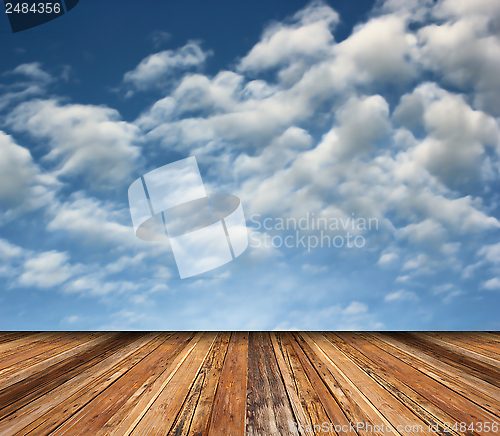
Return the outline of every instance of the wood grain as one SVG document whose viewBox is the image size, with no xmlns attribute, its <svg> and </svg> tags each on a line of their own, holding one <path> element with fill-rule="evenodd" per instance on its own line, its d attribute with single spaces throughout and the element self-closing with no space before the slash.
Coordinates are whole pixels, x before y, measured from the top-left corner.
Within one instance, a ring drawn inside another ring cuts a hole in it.
<svg viewBox="0 0 500 436">
<path fill-rule="evenodd" d="M 385 436 L 490 436 L 500 433 L 491 426 L 500 425 L 500 334 L 496 332 L 416 332 L 410 333 L 340 332 L 0 332 L 0 436 L 60 436 L 64 435 L 131 436 L 161 435 L 174 436 L 290 436 L 294 435 Z M 491 431 L 479 428 L 478 423 L 488 423 Z"/>
</svg>

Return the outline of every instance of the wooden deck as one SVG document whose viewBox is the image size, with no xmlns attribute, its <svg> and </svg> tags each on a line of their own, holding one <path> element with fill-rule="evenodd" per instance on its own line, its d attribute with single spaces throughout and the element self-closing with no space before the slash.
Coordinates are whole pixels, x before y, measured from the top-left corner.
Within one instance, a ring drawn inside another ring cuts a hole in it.
<svg viewBox="0 0 500 436">
<path fill-rule="evenodd" d="M 230 435 L 322 435 L 333 434 L 354 436 L 389 435 L 500 435 L 500 333 L 324 333 L 210 332 L 46 333 L 0 332 L 0 435 Z"/>
</svg>

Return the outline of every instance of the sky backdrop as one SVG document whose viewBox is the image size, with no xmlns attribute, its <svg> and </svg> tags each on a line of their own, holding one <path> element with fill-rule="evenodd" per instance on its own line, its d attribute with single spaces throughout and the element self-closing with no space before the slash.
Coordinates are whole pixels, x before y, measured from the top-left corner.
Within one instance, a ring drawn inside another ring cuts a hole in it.
<svg viewBox="0 0 500 436">
<path fill-rule="evenodd" d="M 81 1 L 71 12 L 39 27 L 13 34 L 5 13 L 0 19 L 0 330 L 94 330 L 99 329 L 196 330 L 321 329 L 496 330 L 500 328 L 500 4 L 497 0 L 291 1 Z M 208 193 L 232 193 L 242 200 L 251 245 L 239 258 L 202 276 L 181 280 L 169 243 L 144 242 L 134 237 L 127 196 L 129 184 L 150 170 L 195 155 Z M 296 229 L 279 224 L 287 221 L 308 224 Z M 324 236 L 324 246 L 309 247 Z M 343 245 L 326 247 L 326 239 Z M 318 229 L 318 218 L 329 225 Z"/>
</svg>

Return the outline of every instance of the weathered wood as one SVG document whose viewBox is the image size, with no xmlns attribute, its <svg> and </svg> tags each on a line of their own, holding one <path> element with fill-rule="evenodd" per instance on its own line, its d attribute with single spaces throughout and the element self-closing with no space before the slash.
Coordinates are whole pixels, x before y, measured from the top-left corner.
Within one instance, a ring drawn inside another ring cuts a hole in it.
<svg viewBox="0 0 500 436">
<path fill-rule="evenodd" d="M 285 392 L 283 382 L 280 376 L 277 361 L 269 337 L 269 333 L 263 332 L 250 332 L 249 337 L 247 389 L 246 422 L 246 434 L 250 436 L 271 435 L 291 435 L 295 433 L 291 427 L 294 420 L 292 409 Z"/>
<path fill-rule="evenodd" d="M 108 434 L 114 436 L 127 436 L 131 434 L 134 429 L 139 423 L 157 399 L 168 384 L 173 378 L 184 362 L 202 339 L 204 333 L 197 333 L 185 344 L 180 351 L 175 353 L 175 357 L 170 361 L 166 370 L 153 380 L 146 381 L 138 390 L 138 397 L 132 396 L 118 413 L 109 421 L 106 424 L 109 430 Z"/>
<path fill-rule="evenodd" d="M 361 436 L 370 436 L 374 435 L 381 436 L 386 435 L 389 431 L 381 431 L 389 429 L 394 430 L 391 424 L 384 416 L 366 397 L 363 393 L 343 372 L 328 353 L 328 351 L 332 346 L 321 333 L 301 333 L 301 335 L 324 366 L 325 368 L 323 379 L 338 400 L 347 416 L 351 424 L 350 428 L 351 433 L 355 432 Z M 358 427 L 357 423 L 363 423 L 364 425 Z"/>
<path fill-rule="evenodd" d="M 496 359 L 485 355 L 481 353 L 481 349 L 478 347 L 474 350 L 470 350 L 462 343 L 456 343 L 459 341 L 454 341 L 438 335 L 427 334 L 419 332 L 415 332 L 414 336 L 422 340 L 422 341 L 437 345 L 440 349 L 444 348 L 452 352 L 470 359 L 470 360 L 480 362 L 500 370 L 500 362 Z"/>
<path fill-rule="evenodd" d="M 500 389 L 463 371 L 449 366 L 439 360 L 428 355 L 386 334 L 383 335 L 375 333 L 368 336 L 363 335 L 368 341 L 404 362 L 417 369 L 458 393 L 470 399 L 484 408 L 500 417 Z"/>
<path fill-rule="evenodd" d="M 104 360 L 118 350 L 137 339 L 139 335 L 127 333 L 107 343 L 102 347 L 95 347 L 88 356 L 89 360 L 79 365 L 72 365 L 70 369 L 66 371 L 60 371 L 60 374 L 53 374 L 53 378 L 45 383 L 39 380 L 35 380 L 32 387 L 28 388 L 25 383 L 19 383 L 4 392 L 0 397 L 0 402 L 3 406 L 0 412 L 0 419 L 1 419 L 18 410 L 28 403 L 32 403 L 29 410 L 33 412 L 34 400 L 44 395 L 52 394 L 57 387 L 70 380 L 74 380 L 80 373 Z M 65 386 L 66 393 L 68 389 L 68 383 Z M 46 401 L 46 395 L 43 400 Z"/>
<path fill-rule="evenodd" d="M 294 383 L 297 394 L 302 406 L 310 421 L 310 426 L 305 428 L 306 432 L 321 432 L 326 435 L 334 435 L 335 431 L 330 431 L 329 424 L 330 420 L 326 411 L 317 393 L 307 375 L 303 365 L 305 362 L 301 357 L 302 351 L 296 345 L 295 338 L 289 333 L 280 333 L 279 335 L 282 345 L 282 349 L 287 363 L 289 367 L 290 374 Z M 324 423 L 328 424 L 325 432 L 322 428 Z"/>
<path fill-rule="evenodd" d="M 449 343 L 490 358 L 494 360 L 496 365 L 500 365 L 500 353 L 497 344 L 492 345 L 474 336 L 467 336 L 453 332 L 426 332 L 425 334 L 442 340 Z"/>
<path fill-rule="evenodd" d="M 107 387 L 119 378 L 151 351 L 146 346 L 157 338 L 158 334 L 148 334 L 129 345 L 88 370 L 82 373 L 67 383 L 54 390 L 48 395 L 37 400 L 20 410 L 24 412 L 19 420 L 9 419 L 5 420 L 10 424 L 9 430 L 14 433 L 14 429 L 21 428 L 15 435 L 38 434 L 46 434 L 69 419 L 90 401 Z M 0 421 L 0 429 L 3 425 L 3 421 Z"/>
<path fill-rule="evenodd" d="M 390 370 L 393 374 L 414 390 L 441 408 L 441 410 L 453 417 L 458 422 L 466 422 L 468 427 L 471 423 L 482 422 L 490 422 L 495 421 L 496 417 L 490 413 L 463 397 L 457 395 L 451 390 L 438 383 L 430 377 L 415 369 L 385 352 L 377 348 L 368 342 L 358 341 L 356 345 L 368 358 Z M 473 434 L 484 435 L 487 433 L 483 432 L 470 432 Z"/>
<path fill-rule="evenodd" d="M 332 345 L 326 352 L 342 369 L 342 370 L 355 386 L 363 390 L 363 393 L 373 406 L 378 409 L 397 431 L 400 435 L 412 435 L 416 432 L 405 430 L 416 425 L 419 429 L 418 434 L 428 435 L 439 434 L 428 429 L 428 425 L 415 415 L 358 367 L 351 359 L 342 352 L 335 342 L 335 336 L 330 334 L 326 334 Z"/>
<path fill-rule="evenodd" d="M 209 428 L 208 435 L 213 436 L 220 435 L 243 436 L 245 432 L 245 419 L 247 376 L 248 333 L 240 332 L 234 332 L 231 337 L 214 403 Z"/>
<path fill-rule="evenodd" d="M 347 333 L 338 333 L 340 341 L 335 342 L 339 349 L 358 365 L 362 370 L 376 381 L 396 398 L 424 422 L 428 425 L 437 425 L 437 432 L 442 435 L 453 434 L 469 435 L 467 431 L 461 432 L 460 430 L 447 432 L 444 426 L 445 422 L 450 423 L 452 427 L 459 422 L 449 415 L 445 413 L 431 402 L 417 392 L 406 385 L 403 380 L 397 377 L 389 370 L 382 366 L 377 364 L 364 355 L 356 345 L 360 340 L 359 335 Z"/>
<path fill-rule="evenodd" d="M 497 332 L 427 332 L 405 333 L 297 332 L 291 333 L 245 332 L 151 332 L 0 332 L 0 436 L 55 436 L 85 434 L 100 436 L 140 436 L 151 435 L 184 436 L 273 436 L 277 435 L 400 436 L 489 436 L 497 433 L 500 425 L 500 336 Z"/>
<path fill-rule="evenodd" d="M 217 338 L 199 373 L 182 409 L 178 416 L 176 422 L 168 434 L 178 436 L 191 435 L 204 436 L 208 434 L 208 427 L 216 391 L 220 378 L 231 335 L 229 332 L 222 332 Z"/>
<path fill-rule="evenodd" d="M 411 345 L 413 347 L 422 351 L 430 356 L 437 358 L 450 366 L 468 373 L 489 383 L 500 388 L 500 372 L 497 368 L 464 355 L 439 346 L 413 334 L 410 333 L 405 335 L 397 334 L 392 335 Z"/>
<path fill-rule="evenodd" d="M 167 434 L 172 426 L 200 369 L 215 340 L 217 333 L 207 332 L 203 336 L 192 352 L 162 391 L 160 393 L 131 433 L 133 436 L 157 435 L 158 436 Z"/>
<path fill-rule="evenodd" d="M 284 384 L 294 415 L 294 421 L 301 435 L 307 434 L 300 428 L 306 428 L 311 423 L 304 409 L 297 393 L 296 388 L 291 371 L 286 359 L 281 340 L 277 333 L 270 333 L 274 351 Z"/>
</svg>

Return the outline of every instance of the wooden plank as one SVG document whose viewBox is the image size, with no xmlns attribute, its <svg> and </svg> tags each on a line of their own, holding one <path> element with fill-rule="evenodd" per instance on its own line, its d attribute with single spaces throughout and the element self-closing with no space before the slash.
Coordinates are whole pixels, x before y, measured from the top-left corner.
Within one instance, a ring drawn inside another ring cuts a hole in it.
<svg viewBox="0 0 500 436">
<path fill-rule="evenodd" d="M 41 430 L 40 426 L 50 424 L 46 421 L 52 418 L 55 426 L 69 417 L 73 412 L 78 410 L 106 386 L 106 383 L 111 383 L 122 373 L 121 366 L 127 370 L 135 358 L 139 358 L 143 346 L 155 339 L 159 334 L 151 333 L 141 337 L 132 343 L 122 348 L 117 352 L 45 395 L 32 402 L 4 420 L 0 421 L 0 434 L 26 434 L 36 429 Z"/>
<path fill-rule="evenodd" d="M 295 338 L 289 333 L 278 333 L 278 337 L 281 342 L 283 354 L 288 365 L 295 389 L 303 409 L 307 416 L 310 424 L 304 428 L 306 433 L 314 432 L 315 435 L 322 430 L 323 423 L 327 424 L 326 432 L 322 434 L 335 434 L 335 432 L 330 431 L 328 415 L 317 393 L 307 375 L 303 365 L 304 361 L 299 357 L 303 352 L 297 348 Z"/>
<path fill-rule="evenodd" d="M 11 342 L 18 339 L 24 338 L 26 337 L 34 334 L 34 332 L 4 332 L 4 334 L 0 339 L 0 344 L 3 344 Z"/>
<path fill-rule="evenodd" d="M 231 332 L 224 332 L 219 334 L 203 365 L 175 422 L 168 435 L 182 436 L 189 435 L 207 435 L 210 418 L 216 391 L 220 378 L 231 335 Z"/>
<path fill-rule="evenodd" d="M 496 415 L 500 415 L 500 390 L 493 386 L 464 372 L 451 367 L 413 348 L 402 342 L 398 341 L 388 334 L 372 333 L 369 335 L 361 335 L 367 340 L 383 350 L 425 374 L 456 392 L 468 398 Z"/>
<path fill-rule="evenodd" d="M 356 345 L 368 358 L 391 371 L 393 375 L 403 381 L 407 385 L 440 408 L 444 412 L 453 417 L 458 422 L 464 422 L 468 424 L 480 422 L 493 422 L 498 419 L 494 415 L 463 397 L 459 396 L 453 391 L 439 383 L 430 377 L 382 350 L 376 347 L 368 341 L 359 341 Z M 482 435 L 487 433 L 481 432 L 472 432 L 472 434 Z"/>
<path fill-rule="evenodd" d="M 329 357 L 328 352 L 333 345 L 319 332 L 313 332 L 309 333 L 301 332 L 301 335 L 305 341 L 316 354 L 321 363 L 316 367 L 322 369 L 323 379 L 338 400 L 352 425 L 349 429 L 353 434 L 358 434 L 361 436 L 370 436 L 374 435 L 383 436 L 387 436 L 388 432 L 393 431 L 397 434 L 390 423 L 368 399 L 364 395 L 362 391 L 355 385 L 351 381 L 342 371 L 340 367 Z M 357 423 L 363 423 L 364 425 L 358 427 Z"/>
<path fill-rule="evenodd" d="M 109 333 L 107 334 L 90 334 L 80 341 L 79 340 L 77 345 L 67 350 L 48 359 L 40 361 L 37 363 L 9 375 L 1 380 L 2 386 L 2 390 L 7 388 L 23 380 L 29 379 L 31 380 L 36 379 L 50 371 L 50 368 L 58 364 L 62 364 L 66 361 L 90 350 L 97 345 L 107 341 L 118 335 L 118 333 Z"/>
<path fill-rule="evenodd" d="M 414 347 L 393 335 L 388 334 L 373 333 L 364 337 L 379 347 L 394 355 L 400 359 L 416 367 L 421 368 L 422 372 L 429 374 L 435 379 L 446 385 L 449 383 L 454 386 L 452 389 L 462 393 L 468 392 L 478 396 L 478 402 L 494 400 L 500 397 L 500 389 L 492 385 L 485 381 L 474 376 L 462 369 L 458 369 L 449 365 L 438 358 L 429 355 Z"/>
<path fill-rule="evenodd" d="M 169 341 L 165 334 L 160 334 L 157 339 L 146 345 L 141 351 L 145 349 L 150 349 L 133 367 L 129 366 L 124 374 L 104 389 L 69 419 L 50 434 L 56 436 L 80 434 L 96 434 L 104 425 L 136 392 L 138 387 L 142 385 L 152 377 L 159 376 L 170 363 L 169 358 L 172 352 L 187 338 L 188 334 L 178 334 L 174 341 Z"/>
<path fill-rule="evenodd" d="M 62 332 L 44 332 L 35 340 L 29 341 L 29 337 L 35 336 L 37 335 L 24 336 L 23 338 L 28 341 L 28 342 L 22 345 L 15 347 L 4 349 L 0 356 L 0 363 L 13 356 L 17 356 L 26 353 L 31 350 L 35 349 L 40 348 L 45 344 L 62 339 L 66 338 L 70 333 Z M 80 333 L 78 332 L 73 332 L 73 334 Z M 8 342 L 3 344 L 6 345 Z"/>
<path fill-rule="evenodd" d="M 0 358 L 2 358 L 23 350 L 23 347 L 27 347 L 31 344 L 35 344 L 38 342 L 54 336 L 54 332 L 39 332 L 33 334 L 21 337 L 14 340 L 3 343 L 0 344 Z"/>
<path fill-rule="evenodd" d="M 436 337 L 445 341 L 478 353 L 491 358 L 500 363 L 500 344 L 492 341 L 485 341 L 471 335 L 461 334 L 454 332 L 426 332 L 426 334 Z"/>
<path fill-rule="evenodd" d="M 0 420 L 38 398 L 46 394 L 112 354 L 121 346 L 125 346 L 138 338 L 138 334 L 127 333 L 122 335 L 114 340 L 107 343 L 102 347 L 96 347 L 88 356 L 88 360 L 80 365 L 73 365 L 67 370 L 62 369 L 59 374 L 51 374 L 55 377 L 46 382 L 36 379 L 34 383 L 29 384 L 20 382 L 5 391 L 0 397 Z"/>
<path fill-rule="evenodd" d="M 338 348 L 334 341 L 330 340 L 330 334 L 325 333 L 325 337 L 329 339 L 332 346 L 328 349 L 327 353 L 331 359 L 335 361 L 352 383 L 362 390 L 367 399 L 375 406 L 391 424 L 394 429 L 401 435 L 414 435 L 415 433 L 428 435 L 437 433 L 429 430 L 428 426 L 411 411 L 377 383 L 361 369 L 347 356 Z M 413 431 L 414 426 L 419 427 L 417 432 Z"/>
<path fill-rule="evenodd" d="M 318 372 L 322 370 L 323 366 L 309 345 L 300 334 L 293 334 L 296 342 L 292 344 L 304 370 L 319 398 L 323 407 L 329 417 L 328 424 L 333 424 L 336 428 L 335 433 L 341 436 L 348 436 L 352 431 L 350 427 L 350 422 L 339 405 L 336 399 L 323 380 Z M 323 428 L 320 433 L 325 433 Z"/>
<path fill-rule="evenodd" d="M 22 432 L 15 434 L 20 435 L 40 436 L 49 434 L 67 434 L 71 435 L 78 434 L 87 434 L 86 428 L 92 424 L 92 420 L 75 419 L 82 416 L 81 412 L 85 407 L 110 386 L 117 382 L 123 375 L 127 373 L 148 356 L 162 343 L 163 339 L 157 332 L 153 339 L 138 349 L 125 360 L 117 361 L 113 368 L 97 379 L 94 383 L 87 385 L 86 390 L 80 390 L 70 398 L 65 397 L 63 401 L 59 403 L 57 407 L 53 407 L 43 416 L 35 422 L 24 428 Z M 103 400 L 99 407 L 105 409 L 107 405 L 113 406 L 113 401 L 109 401 Z M 83 424 L 84 430 L 78 427 Z M 94 434 L 91 430 L 90 434 Z"/>
<path fill-rule="evenodd" d="M 329 368 L 328 360 L 321 356 L 317 347 L 313 348 L 315 344 L 311 337 L 304 333 L 296 333 L 295 335 L 299 344 L 317 372 L 317 378 L 314 379 L 313 386 L 317 391 L 319 386 L 327 387 L 326 388 L 336 403 L 328 406 L 324 404 L 331 421 L 335 426 L 337 435 L 351 435 L 354 431 L 361 435 L 375 435 L 384 434 L 383 432 L 375 430 L 367 431 L 367 428 L 360 428 L 356 432 L 357 423 L 361 422 L 371 425 L 372 428 L 378 425 L 377 429 L 385 424 L 378 416 L 375 422 L 372 422 L 370 416 L 362 411 L 360 407 L 359 399 L 354 400 L 351 397 L 349 384 L 343 388 L 343 382 L 338 380 Z"/>
<path fill-rule="evenodd" d="M 412 389 L 396 376 L 386 367 L 376 364 L 362 353 L 356 345 L 363 340 L 359 335 L 348 333 L 338 333 L 338 340 L 333 339 L 338 348 L 359 366 L 361 369 L 395 397 L 418 417 L 429 426 L 437 425 L 437 432 L 443 434 L 447 434 L 444 423 L 450 423 L 452 428 L 455 424 L 460 425 L 454 418 L 444 412 L 438 407 L 417 392 Z M 450 431 L 449 434 L 460 434 L 466 436 L 471 434 L 467 431 Z"/>
<path fill-rule="evenodd" d="M 49 337 L 27 347 L 23 347 L 23 351 L 15 353 L 0 360 L 0 380 L 6 380 L 12 374 L 61 353 L 78 345 L 88 340 L 90 334 L 81 332 L 77 332 L 70 334 L 62 334 Z"/>
<path fill-rule="evenodd" d="M 128 436 L 138 424 L 165 388 L 175 375 L 184 362 L 190 355 L 202 338 L 204 334 L 199 332 L 192 336 L 189 341 L 175 357 L 164 372 L 154 380 L 146 383 L 138 389 L 138 395 L 130 398 L 113 418 L 107 422 L 105 427 L 109 430 L 106 434 L 110 436 Z"/>
<path fill-rule="evenodd" d="M 190 332 L 188 337 L 187 335 L 182 347 L 178 347 L 174 353 L 170 353 L 170 355 L 165 363 L 164 367 L 158 369 L 153 376 L 151 376 L 141 385 L 120 409 L 117 413 L 115 413 L 111 419 L 107 421 L 105 425 L 96 433 L 96 436 L 107 435 L 115 428 L 117 423 L 126 416 L 138 400 L 161 374 L 165 369 L 169 367 L 174 359 L 181 351 L 185 347 L 187 340 L 192 338 L 192 334 Z"/>
<path fill-rule="evenodd" d="M 500 357 L 493 353 L 488 353 L 488 351 L 482 349 L 472 341 L 473 345 L 472 346 L 468 345 L 465 339 L 461 341 L 453 338 L 448 335 L 419 332 L 416 332 L 415 336 L 427 342 L 430 342 L 456 353 L 467 357 L 473 360 L 476 360 L 500 369 Z M 488 354 L 492 354 L 491 358 Z"/>
<path fill-rule="evenodd" d="M 285 355 L 280 338 L 277 333 L 271 332 L 270 335 L 273 348 L 281 375 L 284 383 L 285 389 L 291 405 L 294 417 L 294 421 L 299 428 L 306 428 L 310 423 L 310 422 L 297 393 L 296 388 L 289 365 L 287 364 Z M 302 436 L 306 433 L 302 430 L 298 431 Z"/>
<path fill-rule="evenodd" d="M 211 332 L 206 332 L 203 336 L 190 355 L 189 359 L 185 360 L 182 365 L 148 409 L 130 434 L 140 436 L 149 435 L 166 435 L 171 428 L 186 398 L 188 393 L 208 354 L 216 339 L 217 333 Z"/>
<path fill-rule="evenodd" d="M 471 332 L 467 333 L 473 336 L 484 340 L 489 342 L 490 343 L 500 343 L 500 337 L 497 333 L 491 332 Z"/>
<path fill-rule="evenodd" d="M 0 346 L 4 345 L 0 373 L 20 378 L 0 391 L 0 435 L 5 436 L 56 436 L 82 434 L 121 436 L 166 435 L 171 436 L 244 435 L 296 435 L 387 436 L 431 436 L 435 434 L 454 436 L 490 435 L 495 433 L 466 429 L 444 432 L 443 423 L 461 423 L 500 422 L 500 387 L 489 381 L 499 372 L 495 365 L 500 355 L 500 335 L 494 332 L 457 333 L 453 332 L 397 333 L 319 333 L 314 332 L 274 333 L 259 332 L 245 333 L 163 333 L 21 332 L 0 332 Z M 429 429 L 428 424 L 440 424 L 439 429 Z M 304 426 L 296 433 L 294 422 Z M 420 432 L 410 427 L 421 425 Z M 362 422 L 369 428 L 356 426 Z"/>
<path fill-rule="evenodd" d="M 500 387 L 500 373 L 497 368 L 478 361 L 436 345 L 425 341 L 420 338 L 415 336 L 411 333 L 404 334 L 394 333 L 393 336 L 430 356 L 434 357 L 454 368 L 461 370 L 487 382 L 497 387 Z"/>
<path fill-rule="evenodd" d="M 220 435 L 243 436 L 245 432 L 245 419 L 247 376 L 248 333 L 244 332 L 234 332 L 231 337 L 213 407 L 209 428 L 208 435 Z"/>
<path fill-rule="evenodd" d="M 251 332 L 249 335 L 246 418 L 246 436 L 257 436 L 269 434 L 289 435 L 296 434 L 291 427 L 294 421 L 293 413 L 284 388 L 268 332 Z"/>
</svg>

